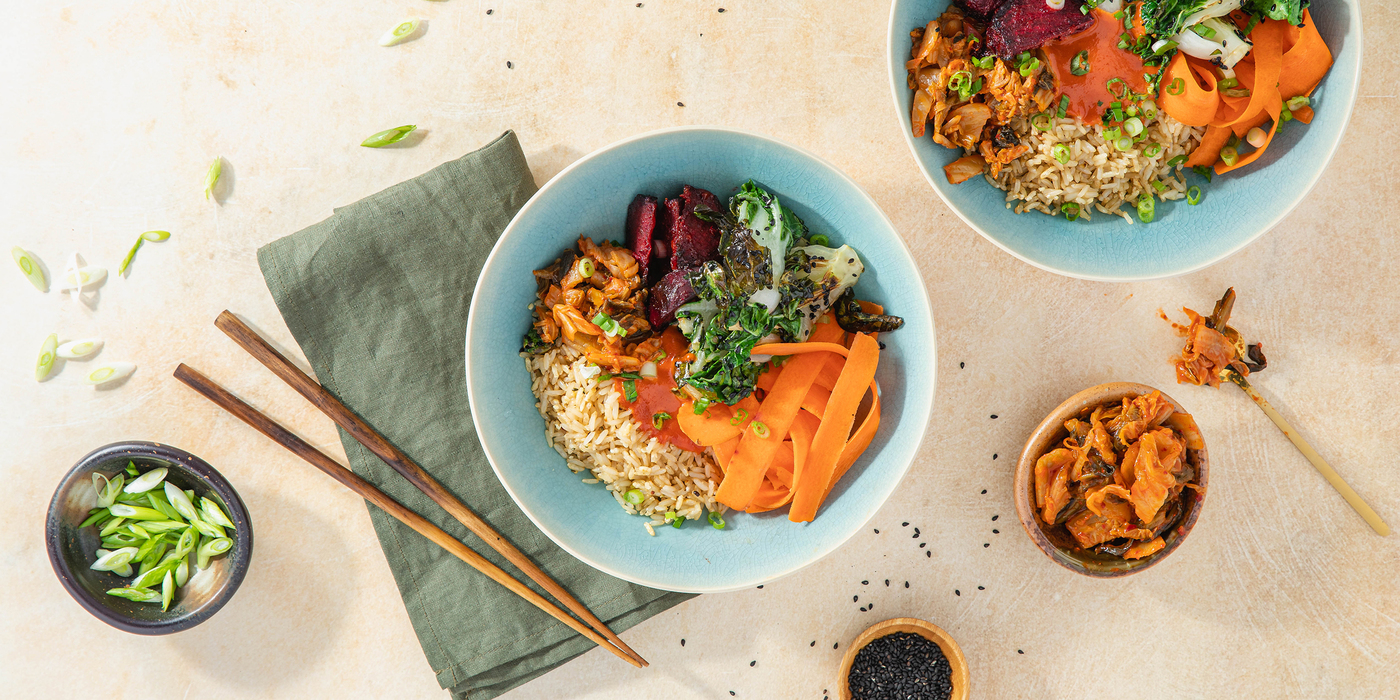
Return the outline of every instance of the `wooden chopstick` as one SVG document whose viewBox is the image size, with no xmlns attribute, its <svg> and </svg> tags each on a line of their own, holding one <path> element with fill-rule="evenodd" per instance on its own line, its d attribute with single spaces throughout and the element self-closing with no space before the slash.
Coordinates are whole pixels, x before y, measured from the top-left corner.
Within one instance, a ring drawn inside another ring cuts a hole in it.
<svg viewBox="0 0 1400 700">
<path fill-rule="evenodd" d="M 336 397 L 294 365 L 264 339 L 226 309 L 215 319 L 216 326 L 362 444 L 535 582 L 643 667 L 649 663 L 626 644 L 586 607 L 431 476 L 404 453 L 347 407 Z"/>
<path fill-rule="evenodd" d="M 174 371 L 175 377 L 222 408 L 313 465 L 356 493 L 479 571 L 565 624 L 638 668 L 642 667 L 642 662 L 625 653 L 600 634 L 577 620 L 455 538 L 416 513 L 408 509 L 369 483 L 197 371 L 182 363 Z"/>
<path fill-rule="evenodd" d="M 1228 370 L 1220 373 L 1240 387 L 1271 420 L 1359 515 L 1380 535 L 1389 536 L 1390 529 L 1380 517 L 1321 456 L 1252 386 L 1241 374 Z"/>
</svg>

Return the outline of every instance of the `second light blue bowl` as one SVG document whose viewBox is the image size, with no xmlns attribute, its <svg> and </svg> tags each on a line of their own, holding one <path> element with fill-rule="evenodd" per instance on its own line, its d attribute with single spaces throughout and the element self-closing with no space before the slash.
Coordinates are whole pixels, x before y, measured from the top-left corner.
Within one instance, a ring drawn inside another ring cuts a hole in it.
<svg viewBox="0 0 1400 700">
<path fill-rule="evenodd" d="M 911 131 L 912 93 L 907 87 L 905 63 L 910 57 L 910 31 L 939 16 L 949 4 L 946 0 L 897 0 L 892 4 L 887 46 L 888 72 L 899 129 L 928 181 L 950 208 L 972 228 L 1015 257 L 1045 270 L 1073 277 L 1110 281 L 1144 280 L 1174 276 L 1204 268 L 1244 248 L 1282 220 L 1310 191 L 1334 154 L 1347 125 L 1358 92 L 1362 51 L 1360 12 L 1356 0 L 1332 0 L 1311 5 L 1311 13 L 1334 58 L 1334 64 L 1314 94 L 1316 117 L 1310 125 L 1289 124 L 1256 163 L 1208 183 L 1191 173 L 1187 182 L 1200 185 L 1206 195 L 1198 206 L 1190 206 L 1183 200 L 1156 203 L 1155 222 L 1127 224 L 1122 218 L 1093 211 L 1093 220 L 1072 222 L 1033 211 L 1018 215 L 1006 208 L 1005 193 L 978 177 L 958 185 L 948 184 L 942 168 L 963 153 L 934 143 L 928 135 L 915 139 Z"/>
<path fill-rule="evenodd" d="M 795 571 L 829 553 L 861 529 L 900 484 L 921 442 L 932 408 L 936 360 L 933 321 L 923 282 L 905 244 L 876 205 L 854 182 L 826 162 L 782 142 L 743 132 L 714 128 L 682 128 L 649 133 L 609 146 L 576 162 L 549 182 L 521 209 L 494 248 L 479 278 L 467 323 L 467 380 L 473 416 L 483 447 L 500 480 L 525 514 L 558 545 L 588 564 L 620 578 L 651 587 L 675 591 L 712 592 L 749 588 Z M 648 536 L 641 517 L 625 514 L 602 485 L 583 484 L 547 442 L 519 347 L 532 319 L 528 307 L 535 297 L 533 270 L 546 266 L 581 236 L 621 241 L 627 206 L 638 192 L 671 198 L 685 183 L 711 190 L 724 201 L 748 178 L 755 179 L 800 215 L 813 231 L 857 248 L 867 268 L 855 289 L 860 298 L 875 301 L 907 321 L 902 330 L 880 336 L 885 345 L 877 373 L 883 408 L 879 431 L 870 448 L 838 485 L 811 524 L 788 522 L 786 508 L 765 515 L 732 514 L 723 532 L 696 521 L 681 529 L 658 527 L 656 537 Z"/>
</svg>

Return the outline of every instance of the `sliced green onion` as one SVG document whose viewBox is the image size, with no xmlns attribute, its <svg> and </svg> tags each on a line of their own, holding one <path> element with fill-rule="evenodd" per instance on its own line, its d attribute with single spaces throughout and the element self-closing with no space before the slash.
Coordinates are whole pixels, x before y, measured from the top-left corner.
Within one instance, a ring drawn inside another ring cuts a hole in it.
<svg viewBox="0 0 1400 700">
<path fill-rule="evenodd" d="M 371 148 L 380 148 L 397 142 L 401 140 L 418 127 L 415 125 L 406 125 L 389 129 L 374 134 L 362 141 L 361 146 Z"/>
<path fill-rule="evenodd" d="M 1123 122 L 1123 128 L 1126 133 L 1131 136 L 1136 136 L 1142 133 L 1144 129 L 1144 126 L 1140 118 L 1135 117 L 1131 117 Z"/>
<path fill-rule="evenodd" d="M 1136 117 L 1139 111 L 1137 107 L 1133 105 L 1129 105 L 1124 108 L 1124 112 L 1127 116 L 1132 117 Z"/>
<path fill-rule="evenodd" d="M 1089 59 L 1089 50 L 1084 50 L 1079 52 L 1071 59 L 1070 66 L 1070 73 L 1076 76 L 1082 76 L 1087 74 L 1090 70 Z"/>
<path fill-rule="evenodd" d="M 236 529 L 235 523 L 231 520 L 214 500 L 203 496 L 200 500 L 200 505 L 201 513 L 206 516 L 203 519 L 214 524 L 231 529 Z"/>
<path fill-rule="evenodd" d="M 1105 140 L 1111 143 L 1116 142 L 1121 136 L 1121 130 L 1117 127 L 1105 129 L 1103 131 L 1103 135 Z"/>
<path fill-rule="evenodd" d="M 119 566 L 130 563 L 135 557 L 138 551 L 136 547 L 124 547 L 108 553 L 100 557 L 90 565 L 90 569 L 98 571 L 108 571 Z"/>
<path fill-rule="evenodd" d="M 1236 148 L 1232 147 L 1225 147 L 1220 150 L 1219 157 L 1227 166 L 1232 166 L 1238 161 L 1238 152 Z"/>
<path fill-rule="evenodd" d="M 141 234 L 120 265 L 118 272 L 119 277 L 123 274 L 133 259 L 136 253 L 146 241 L 159 242 L 168 239 L 171 235 L 166 231 L 148 231 Z"/>
<path fill-rule="evenodd" d="M 976 67 L 984 70 L 988 70 L 994 68 L 995 56 L 990 55 L 979 58 L 977 57 L 971 57 L 970 62 Z"/>
<path fill-rule="evenodd" d="M 421 23 L 421 18 L 410 18 L 404 20 L 386 32 L 379 40 L 379 44 L 386 47 L 395 45 L 403 41 L 417 30 Z"/>
<path fill-rule="evenodd" d="M 146 493 L 146 499 L 151 507 L 165 515 L 170 521 L 179 522 L 184 522 L 178 511 L 166 500 L 159 490 L 151 490 Z"/>
<path fill-rule="evenodd" d="M 1080 205 L 1076 203 L 1071 202 L 1061 205 L 1061 211 L 1065 214 L 1067 221 L 1075 221 L 1079 216 L 1081 209 Z"/>
<path fill-rule="evenodd" d="M 232 547 L 232 542 L 230 539 L 221 537 L 202 544 L 199 548 L 197 555 L 197 560 L 198 568 L 203 569 L 207 568 L 209 559 L 214 556 L 227 552 Z"/>
<path fill-rule="evenodd" d="M 1057 112 L 1057 117 L 1062 118 L 1066 117 L 1067 110 L 1069 103 L 1069 96 L 1062 93 Z"/>
<path fill-rule="evenodd" d="M 1030 122 L 1033 128 L 1040 131 L 1049 131 L 1052 127 L 1052 117 L 1048 112 L 1036 113 L 1031 119 Z"/>
<path fill-rule="evenodd" d="M 1290 110 L 1297 110 L 1310 105 L 1310 99 L 1308 96 L 1301 95 L 1288 99 L 1285 105 Z"/>
<path fill-rule="evenodd" d="M 1201 166 L 1193 166 L 1192 171 L 1205 178 L 1209 184 L 1212 180 L 1213 174 L 1213 170 L 1206 166 Z"/>
<path fill-rule="evenodd" d="M 111 516 L 110 512 L 106 507 L 94 509 L 89 515 L 78 527 L 81 529 L 97 523 Z"/>
<path fill-rule="evenodd" d="M 133 364 L 128 362 L 112 362 L 91 369 L 83 379 L 84 383 L 92 385 L 98 385 L 122 379 L 133 373 L 137 367 Z"/>
<path fill-rule="evenodd" d="M 1284 110 L 1280 114 L 1279 123 L 1285 123 L 1291 121 L 1293 118 L 1291 111 Z"/>
<path fill-rule="evenodd" d="M 104 268 L 95 266 L 85 266 L 83 267 L 72 267 L 59 278 L 59 289 L 79 291 L 86 287 L 94 286 L 105 280 L 108 271 Z"/>
<path fill-rule="evenodd" d="M 1244 88 L 1229 88 L 1229 89 L 1220 89 L 1221 94 L 1231 97 L 1248 97 L 1252 95 L 1251 90 Z"/>
<path fill-rule="evenodd" d="M 222 167 L 222 157 L 220 156 L 214 159 L 206 173 L 205 187 L 204 192 L 206 200 L 210 199 L 219 180 Z"/>
<path fill-rule="evenodd" d="M 638 396 L 636 388 L 636 380 L 628 379 L 623 382 L 624 393 L 628 402 L 634 403 L 638 400 Z"/>
<path fill-rule="evenodd" d="M 762 439 L 767 439 L 771 432 L 767 425 L 759 421 L 755 420 L 750 423 L 750 425 L 753 431 L 756 436 Z"/>
<path fill-rule="evenodd" d="M 1151 182 L 1152 187 L 1159 193 L 1163 192 L 1166 188 L 1164 184 L 1160 181 L 1155 180 Z"/>
<path fill-rule="evenodd" d="M 12 256 L 32 285 L 41 292 L 48 292 L 48 282 L 42 268 L 32 254 L 17 246 L 12 248 Z"/>
<path fill-rule="evenodd" d="M 166 515 L 157 510 L 149 508 L 129 505 L 129 504 L 118 503 L 111 506 L 108 510 L 115 516 L 135 520 L 146 520 L 163 521 L 168 520 Z"/>
<path fill-rule="evenodd" d="M 124 491 L 127 493 L 144 493 L 161 484 L 168 472 L 167 468 L 161 467 L 150 470 L 133 480 L 125 486 Z"/>
<path fill-rule="evenodd" d="M 1133 138 L 1125 136 L 1119 138 L 1115 143 L 1116 148 L 1121 151 L 1126 151 L 1132 148 L 1134 144 Z"/>
<path fill-rule="evenodd" d="M 1144 155 L 1150 158 L 1154 158 L 1161 154 L 1163 148 L 1161 144 L 1156 142 L 1151 142 L 1144 150 Z"/>
<path fill-rule="evenodd" d="M 615 320 L 605 313 L 599 312 L 591 321 L 611 337 L 626 337 L 627 334 Z"/>
<path fill-rule="evenodd" d="M 810 245 L 825 246 L 829 246 L 830 242 L 829 238 L 823 234 L 815 234 L 809 238 Z"/>
<path fill-rule="evenodd" d="M 194 504 L 182 490 L 170 482 L 166 481 L 163 486 L 165 496 L 169 503 L 179 515 L 189 519 L 193 519 L 199 517 Z"/>
<path fill-rule="evenodd" d="M 142 588 L 114 588 L 107 591 L 108 595 L 124 598 L 135 602 L 148 603 L 160 602 L 161 596 L 159 592 L 150 589 Z"/>
<path fill-rule="evenodd" d="M 1258 148 L 1264 146 L 1267 136 L 1266 132 L 1261 128 L 1256 126 L 1250 129 L 1247 133 L 1245 140 L 1253 147 Z"/>
<path fill-rule="evenodd" d="M 172 571 L 167 570 L 163 578 L 161 593 L 162 612 L 168 610 L 171 600 L 172 602 L 174 591 L 174 580 Z"/>
<path fill-rule="evenodd" d="M 1052 149 L 1052 155 L 1059 163 L 1066 163 L 1070 160 L 1071 154 L 1069 149 L 1065 144 L 1061 143 L 1055 145 Z"/>
<path fill-rule="evenodd" d="M 652 419 L 653 427 L 657 430 L 663 429 L 664 421 L 671 419 L 673 417 L 667 412 L 658 412 L 653 414 Z"/>
<path fill-rule="evenodd" d="M 708 398 L 701 398 L 694 401 L 693 413 L 696 415 L 703 415 L 711 402 Z"/>
<path fill-rule="evenodd" d="M 174 582 L 177 587 L 181 587 L 185 586 L 188 580 L 189 572 L 189 566 L 188 557 L 181 557 L 174 573 L 175 577 Z"/>
<path fill-rule="evenodd" d="M 45 380 L 51 372 L 58 344 L 58 338 L 56 334 L 50 334 L 45 340 L 41 347 L 41 352 L 36 363 L 35 376 L 36 380 L 41 382 Z"/>
<path fill-rule="evenodd" d="M 684 525 L 687 520 L 683 517 L 675 517 L 671 522 L 671 526 L 676 529 L 681 529 Z"/>
<path fill-rule="evenodd" d="M 149 533 L 162 533 L 188 530 L 190 525 L 182 520 L 172 520 L 166 521 L 143 521 L 140 526 Z"/>
<path fill-rule="evenodd" d="M 734 414 L 730 421 L 731 426 L 739 426 L 744 420 L 748 418 L 749 413 L 745 409 L 739 408 Z"/>
<path fill-rule="evenodd" d="M 1111 112 L 1113 116 L 1114 121 L 1119 122 L 1123 122 L 1125 119 L 1125 115 L 1121 107 L 1115 106 L 1111 108 Z"/>
<path fill-rule="evenodd" d="M 1179 44 L 1174 41 L 1163 39 L 1152 44 L 1151 47 L 1152 53 L 1157 56 L 1160 56 L 1169 51 L 1176 48 Z"/>
<path fill-rule="evenodd" d="M 1231 77 L 1229 78 L 1221 79 L 1217 84 L 1217 88 L 1221 90 L 1233 88 L 1237 87 L 1239 84 L 1239 78 Z"/>
<path fill-rule="evenodd" d="M 122 473 L 118 473 L 114 478 L 108 478 L 103 475 L 104 486 L 99 494 L 98 501 L 103 508 L 107 508 L 114 504 L 121 493 L 123 488 L 126 476 Z M 96 488 L 96 479 L 97 473 L 94 476 L 94 485 Z"/>
<path fill-rule="evenodd" d="M 1174 96 L 1183 94 L 1185 90 L 1185 85 L 1184 80 L 1180 77 L 1176 77 L 1167 85 L 1167 93 Z"/>
<path fill-rule="evenodd" d="M 707 518 L 712 527 L 718 530 L 722 530 L 726 527 L 726 522 L 718 511 L 709 511 Z"/>
<path fill-rule="evenodd" d="M 1140 197 L 1137 206 L 1139 218 L 1143 223 L 1151 223 L 1155 216 L 1155 204 L 1151 194 L 1143 193 Z"/>
<path fill-rule="evenodd" d="M 1117 42 L 1117 46 L 1119 49 L 1128 50 L 1129 46 L 1128 41 L 1119 39 L 1121 40 Z"/>
<path fill-rule="evenodd" d="M 133 477 L 139 476 L 140 473 L 137 469 L 132 461 L 128 461 L 128 465 L 125 467 L 125 471 L 128 476 Z"/>
<path fill-rule="evenodd" d="M 207 537 L 214 538 L 223 538 L 225 534 L 222 529 L 218 526 L 199 518 L 190 519 L 190 525 L 201 534 Z"/>
<path fill-rule="evenodd" d="M 578 262 L 578 273 L 583 279 L 591 278 L 596 271 L 595 267 L 591 260 L 587 258 L 580 258 Z"/>
<path fill-rule="evenodd" d="M 93 355 L 103 344 L 103 340 L 96 338 L 77 340 L 61 344 L 56 349 L 56 356 L 67 359 L 78 359 Z"/>
<path fill-rule="evenodd" d="M 149 538 L 149 536 L 139 548 L 133 559 L 143 561 L 156 546 L 162 542 L 162 540 L 158 538 Z"/>
<path fill-rule="evenodd" d="M 1202 37 L 1208 39 L 1213 39 L 1216 35 L 1215 30 L 1203 23 L 1199 23 L 1190 27 L 1190 30 Z"/>
<path fill-rule="evenodd" d="M 115 519 L 105 524 L 99 532 L 99 537 L 106 538 L 114 533 L 125 524 L 125 518 L 114 516 Z M 108 510 L 110 514 L 110 508 Z"/>
<path fill-rule="evenodd" d="M 1198 205 L 1202 199 L 1202 190 L 1197 186 L 1193 185 L 1186 191 L 1186 200 L 1189 205 Z"/>
<path fill-rule="evenodd" d="M 984 84 L 983 78 L 979 77 L 972 83 L 969 93 L 974 95 L 980 93 Z"/>
<path fill-rule="evenodd" d="M 1169 167 L 1176 167 L 1181 165 L 1185 163 L 1187 159 L 1187 156 L 1183 154 L 1184 155 L 1177 155 L 1166 162 Z"/>
<path fill-rule="evenodd" d="M 628 490 L 624 494 L 624 500 L 628 503 L 634 505 L 638 505 L 644 502 L 645 498 L 644 492 L 639 489 L 633 489 Z"/>
<path fill-rule="evenodd" d="M 1027 60 L 1022 62 L 1018 67 L 1018 71 L 1021 76 L 1027 77 L 1039 69 L 1041 64 L 1038 58 L 1032 57 Z"/>
</svg>

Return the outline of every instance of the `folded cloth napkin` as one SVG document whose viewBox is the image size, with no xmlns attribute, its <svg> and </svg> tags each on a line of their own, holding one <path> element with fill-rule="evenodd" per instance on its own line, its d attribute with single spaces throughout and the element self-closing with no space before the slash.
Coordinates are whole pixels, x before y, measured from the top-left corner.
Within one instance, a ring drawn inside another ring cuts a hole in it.
<svg viewBox="0 0 1400 700">
<path fill-rule="evenodd" d="M 491 407 L 468 407 L 464 361 L 464 333 L 474 286 L 490 249 L 512 217 L 537 189 L 515 134 L 507 132 L 488 146 L 336 211 L 330 218 L 258 250 L 260 267 L 279 310 L 322 384 L 429 472 L 618 633 L 690 597 L 633 585 L 592 569 L 557 547 L 526 518 L 496 479 L 476 436 L 471 413 Z M 440 684 L 460 700 L 491 699 L 564 663 L 596 645 L 372 506 L 370 516 L 423 650 Z M 355 472 L 543 594 L 537 586 L 343 430 L 340 437 Z M 527 271 L 521 270 L 522 284 L 532 284 Z M 528 381 L 522 365 L 519 381 Z"/>
</svg>

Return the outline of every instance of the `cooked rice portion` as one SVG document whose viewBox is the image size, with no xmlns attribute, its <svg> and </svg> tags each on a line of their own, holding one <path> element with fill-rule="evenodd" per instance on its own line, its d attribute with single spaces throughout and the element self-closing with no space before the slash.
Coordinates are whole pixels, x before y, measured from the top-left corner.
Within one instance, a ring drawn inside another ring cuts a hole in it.
<svg viewBox="0 0 1400 700">
<path fill-rule="evenodd" d="M 546 423 L 546 438 L 574 473 L 590 471 L 594 479 L 584 479 L 588 483 L 602 482 L 625 511 L 648 517 L 645 526 L 654 535 L 652 526 L 664 524 L 667 511 L 689 519 L 706 518 L 706 511 L 724 510 L 714 497 L 720 475 L 711 450 L 699 454 L 686 451 L 641 432 L 628 410 L 620 405 L 620 397 L 612 382 L 598 382 L 599 367 L 590 367 L 586 357 L 572 349 L 561 346 L 543 353 L 524 356 L 539 410 Z M 628 504 L 623 495 L 633 487 L 648 495 L 640 505 Z"/>
<path fill-rule="evenodd" d="M 1007 207 L 1019 213 L 1034 210 L 1060 216 L 1062 204 L 1073 202 L 1081 207 L 1080 216 L 1088 220 L 1090 205 L 1102 213 L 1121 216 L 1131 224 L 1135 219 L 1122 209 L 1124 205 L 1134 211 L 1141 194 L 1146 192 L 1161 200 L 1183 199 L 1188 186 L 1178 167 L 1167 166 L 1173 158 L 1189 154 L 1199 145 L 1204 129 L 1184 125 L 1161 111 L 1158 119 L 1146 127 L 1147 138 L 1126 151 L 1121 151 L 1104 138 L 1102 125 L 1068 117 L 1053 119 L 1049 131 L 1032 130 L 1027 121 L 1021 120 L 1013 125 L 1030 152 L 1003 168 L 996 178 L 987 175 L 988 182 L 1007 192 Z M 1070 149 L 1070 159 L 1061 164 L 1053 155 L 1054 145 L 1063 143 Z M 1161 143 L 1161 152 L 1151 158 L 1143 153 L 1151 143 Z M 1164 188 L 1159 193 L 1152 182 L 1161 182 Z"/>
</svg>

